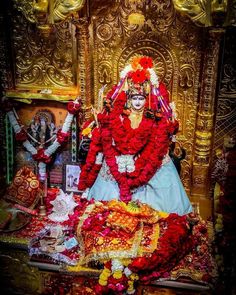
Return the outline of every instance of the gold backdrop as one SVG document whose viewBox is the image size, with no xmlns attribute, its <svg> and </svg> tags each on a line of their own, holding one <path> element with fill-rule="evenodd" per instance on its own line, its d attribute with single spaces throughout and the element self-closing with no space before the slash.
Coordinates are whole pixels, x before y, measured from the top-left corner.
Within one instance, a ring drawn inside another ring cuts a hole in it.
<svg viewBox="0 0 236 295">
<path fill-rule="evenodd" d="M 188 192 L 190 192 L 191 184 L 191 171 L 193 154 L 194 138 L 194 132 L 196 124 L 198 99 L 199 77 L 201 62 L 202 31 L 187 19 L 178 17 L 170 0 L 161 3 L 157 1 L 151 1 L 151 5 L 145 13 L 146 19 L 146 24 L 142 27 L 127 24 L 128 15 L 131 11 L 126 1 L 115 2 L 111 9 L 101 9 L 92 11 L 91 37 L 91 54 L 93 57 L 93 74 L 94 80 L 93 97 L 96 99 L 99 90 L 102 85 L 107 84 L 109 88 L 119 80 L 119 73 L 128 61 L 135 55 L 147 55 L 152 57 L 156 66 L 156 71 L 160 80 L 166 84 L 171 95 L 171 100 L 175 102 L 178 116 L 180 123 L 180 130 L 178 134 L 178 143 L 187 150 L 187 157 L 183 164 L 183 168 L 182 179 Z"/>
<path fill-rule="evenodd" d="M 159 79 L 165 83 L 171 95 L 171 100 L 175 102 L 180 126 L 180 130 L 177 137 L 177 147 L 183 147 L 187 153 L 186 159 L 182 161 L 182 172 L 181 177 L 187 192 L 193 201 L 200 204 L 200 209 L 205 217 L 209 217 L 211 213 L 210 184 L 209 178 L 211 169 L 215 105 L 215 94 L 218 66 L 219 51 L 223 30 L 219 29 L 200 27 L 193 23 L 191 19 L 176 12 L 171 0 L 152 0 L 147 6 L 145 1 L 137 1 L 136 8 L 144 14 L 146 20 L 144 25 L 128 25 L 128 17 L 133 9 L 128 0 L 120 1 L 69 1 L 73 8 L 61 7 L 64 1 L 38 1 L 42 6 L 34 8 L 36 2 L 31 0 L 31 7 L 27 1 L 12 0 L 8 13 L 11 14 L 10 28 L 11 36 L 11 54 L 2 51 L 2 58 L 10 58 L 12 69 L 5 65 L 8 70 L 3 76 L 7 96 L 29 102 L 33 99 L 55 100 L 62 101 L 73 99 L 80 93 L 88 118 L 91 104 L 96 106 L 99 89 L 106 84 L 108 89 L 119 81 L 119 72 L 134 55 L 150 55 L 154 61 Z"/>
</svg>

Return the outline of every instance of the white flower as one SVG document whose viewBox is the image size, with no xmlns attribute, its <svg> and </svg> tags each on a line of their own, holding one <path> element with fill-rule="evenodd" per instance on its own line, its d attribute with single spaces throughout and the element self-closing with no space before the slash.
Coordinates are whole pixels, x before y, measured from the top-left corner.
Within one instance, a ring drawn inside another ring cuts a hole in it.
<svg viewBox="0 0 236 295">
<path fill-rule="evenodd" d="M 21 128 L 18 122 L 15 117 L 15 115 L 13 111 L 9 111 L 7 114 L 10 122 L 13 128 L 15 133 L 19 133 L 21 130 Z"/>
<path fill-rule="evenodd" d="M 121 79 L 126 77 L 129 72 L 132 71 L 132 67 L 130 64 L 126 66 L 120 73 L 120 77 Z"/>
<path fill-rule="evenodd" d="M 27 140 L 23 142 L 23 146 L 25 147 L 27 151 L 29 151 L 32 155 L 37 154 L 37 151 L 35 147 Z"/>
<path fill-rule="evenodd" d="M 124 275 L 125 273 L 126 277 L 129 277 L 132 273 L 132 272 L 127 266 L 124 270 Z"/>
<path fill-rule="evenodd" d="M 113 273 L 116 271 L 123 271 L 124 267 L 121 262 L 121 261 L 117 259 L 113 259 L 112 262 L 112 264 L 111 269 Z"/>
<path fill-rule="evenodd" d="M 70 194 L 65 194 L 60 188 L 59 194 L 56 198 L 56 199 L 50 202 L 53 206 L 53 212 L 47 217 L 51 220 L 57 222 L 61 222 L 65 221 L 69 219 L 69 216 L 67 215 L 73 214 L 74 210 L 74 209 L 77 205 L 77 204 L 74 200 L 73 196 L 73 192 Z"/>
<path fill-rule="evenodd" d="M 40 180 L 43 181 L 46 179 L 46 163 L 42 162 L 41 161 L 38 165 L 39 171 L 38 170 Z"/>
<path fill-rule="evenodd" d="M 45 155 L 50 156 L 56 151 L 59 146 L 60 148 L 60 143 L 56 140 L 55 140 L 52 145 L 51 145 L 46 149 L 45 154 Z"/>
<path fill-rule="evenodd" d="M 65 133 L 67 133 L 69 131 L 71 124 L 73 120 L 74 115 L 69 113 L 68 113 L 62 128 L 62 132 Z"/>
<path fill-rule="evenodd" d="M 86 188 L 84 192 L 82 193 L 81 198 L 87 199 L 89 194 L 90 188 Z"/>
<path fill-rule="evenodd" d="M 118 171 L 121 173 L 126 172 L 130 173 L 134 171 L 135 171 L 135 165 L 133 157 L 133 155 L 122 155 L 120 156 L 116 156 L 116 162 L 118 166 Z"/>
<path fill-rule="evenodd" d="M 159 87 L 159 84 L 158 77 L 153 68 L 149 68 L 148 70 L 150 74 L 150 78 L 151 84 L 157 86 L 155 87 Z"/>
<path fill-rule="evenodd" d="M 172 110 L 172 117 L 175 119 L 177 119 L 176 107 L 175 102 L 171 102 L 170 104 L 169 102 L 169 105 Z"/>
<path fill-rule="evenodd" d="M 96 157 L 95 164 L 100 165 L 102 164 L 103 158 L 103 153 L 99 152 Z"/>
</svg>

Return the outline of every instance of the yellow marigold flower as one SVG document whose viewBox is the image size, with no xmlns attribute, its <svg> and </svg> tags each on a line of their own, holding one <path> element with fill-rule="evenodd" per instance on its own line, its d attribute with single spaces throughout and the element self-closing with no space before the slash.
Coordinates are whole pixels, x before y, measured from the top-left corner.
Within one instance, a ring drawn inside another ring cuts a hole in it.
<svg viewBox="0 0 236 295">
<path fill-rule="evenodd" d="M 165 212 L 159 211 L 158 213 L 161 218 L 167 218 L 169 215 L 170 214 Z"/>
<path fill-rule="evenodd" d="M 118 238 L 113 238 L 115 239 L 112 239 L 111 243 L 115 245 L 119 244 L 119 242 L 120 242 Z"/>
<path fill-rule="evenodd" d="M 104 241 L 105 240 L 101 237 L 99 237 L 97 241 L 98 246 L 99 245 L 102 245 Z"/>
<path fill-rule="evenodd" d="M 90 134 L 92 129 L 88 127 L 84 129 L 83 128 L 82 135 L 85 136 Z"/>
<path fill-rule="evenodd" d="M 133 273 L 130 275 L 130 279 L 133 280 L 138 280 L 139 278 L 139 276 L 137 274 Z"/>
<path fill-rule="evenodd" d="M 103 280 L 107 280 L 110 275 L 111 274 L 102 273 L 99 277 L 99 279 Z"/>
<path fill-rule="evenodd" d="M 134 289 L 134 287 L 128 287 L 127 291 L 130 292 L 132 292 Z"/>
<path fill-rule="evenodd" d="M 129 286 L 129 288 L 133 287 L 134 283 L 133 281 L 129 280 L 127 281 L 129 282 L 127 282 Z"/>
<path fill-rule="evenodd" d="M 111 270 L 107 268 L 104 268 L 102 272 L 103 273 L 109 274 L 110 275 L 111 274 Z"/>
<path fill-rule="evenodd" d="M 106 286 L 107 284 L 107 280 L 103 280 L 99 279 L 99 284 L 102 286 Z"/>
<path fill-rule="evenodd" d="M 122 271 L 115 271 L 113 275 L 114 278 L 116 279 L 120 279 L 122 276 Z"/>
<path fill-rule="evenodd" d="M 131 262 L 131 259 L 122 259 L 122 263 L 124 266 L 128 266 Z"/>
</svg>

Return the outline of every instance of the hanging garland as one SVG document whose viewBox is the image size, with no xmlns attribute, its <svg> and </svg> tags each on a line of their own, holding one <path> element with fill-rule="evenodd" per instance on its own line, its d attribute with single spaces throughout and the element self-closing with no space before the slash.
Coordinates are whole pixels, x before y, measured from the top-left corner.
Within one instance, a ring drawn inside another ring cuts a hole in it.
<svg viewBox="0 0 236 295">
<path fill-rule="evenodd" d="M 70 133 L 69 132 L 74 116 L 81 108 L 81 103 L 79 99 L 75 99 L 77 100 L 68 102 L 67 107 L 68 112 L 62 128 L 58 130 L 54 142 L 45 149 L 40 147 L 41 148 L 36 149 L 28 139 L 28 135 L 24 127 L 25 126 L 20 125 L 19 121 L 17 117 L 14 109 L 7 112 L 7 115 L 12 126 L 14 130 L 16 140 L 21 142 L 27 151 L 31 153 L 34 160 L 38 162 L 39 173 L 39 177 L 42 181 L 46 179 L 46 164 L 50 163 L 52 159 L 52 156 L 60 146 L 64 144 L 68 141 Z"/>
<path fill-rule="evenodd" d="M 163 84 L 159 83 L 153 67 L 152 59 L 148 57 L 139 57 L 133 59 L 132 63 L 126 67 L 121 73 L 121 79 L 118 85 L 108 93 L 104 111 L 97 116 L 99 126 L 92 131 L 92 141 L 85 165 L 80 176 L 79 190 L 84 190 L 91 187 L 95 181 L 103 162 L 97 162 L 98 155 L 102 153 L 112 175 L 118 184 L 120 191 L 120 199 L 125 202 L 129 202 L 131 199 L 132 190 L 143 185 L 147 184 L 161 166 L 164 158 L 168 151 L 170 137 L 178 126 L 178 122 L 174 120 L 172 110 L 169 105 L 168 94 Z M 131 127 L 131 123 L 128 117 L 129 113 L 125 110 L 127 99 L 127 91 L 121 90 L 126 88 L 127 79 L 132 80 L 132 83 L 141 85 L 147 81 L 151 81 L 151 87 L 149 95 L 147 98 L 147 105 L 143 116 L 138 128 L 134 129 Z"/>
<path fill-rule="evenodd" d="M 96 165 L 96 156 L 99 152 L 103 152 L 107 164 L 120 189 L 120 199 L 127 202 L 131 200 L 131 190 L 147 183 L 152 177 L 162 164 L 163 158 L 167 154 L 169 145 L 169 123 L 164 119 L 158 122 L 151 119 L 145 118 L 142 120 L 138 128 L 138 131 L 131 128 L 128 117 L 116 116 L 116 119 L 113 118 L 113 113 L 109 114 L 99 115 L 100 128 L 96 128 L 93 132 L 92 141 L 88 155 L 86 164 L 82 171 L 80 178 L 79 189 L 82 190 L 92 186 L 101 167 L 101 163 Z M 122 91 L 117 99 L 123 98 L 127 96 Z"/>
</svg>

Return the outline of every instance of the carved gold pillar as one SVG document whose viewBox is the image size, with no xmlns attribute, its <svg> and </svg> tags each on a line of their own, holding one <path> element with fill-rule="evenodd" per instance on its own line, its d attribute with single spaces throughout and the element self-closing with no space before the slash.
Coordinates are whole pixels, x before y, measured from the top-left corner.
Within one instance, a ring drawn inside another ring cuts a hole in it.
<svg viewBox="0 0 236 295">
<path fill-rule="evenodd" d="M 193 196 L 208 197 L 209 195 L 210 182 L 209 173 L 210 173 L 211 153 L 213 137 L 214 116 L 215 100 L 215 95 L 217 79 L 218 66 L 220 43 L 224 30 L 220 29 L 210 29 L 208 39 L 206 43 L 201 84 L 200 99 L 198 113 L 197 123 L 195 131 L 195 138 L 193 164 L 192 184 L 191 195 Z"/>
<path fill-rule="evenodd" d="M 88 109 L 92 102 L 91 89 L 91 84 L 92 80 L 91 75 L 92 70 L 91 69 L 90 48 L 89 43 L 89 22 L 88 17 L 83 17 L 73 21 L 73 22 L 76 26 L 76 37 L 78 45 L 77 47 L 78 69 L 78 84 L 80 88 L 80 95 L 82 99 L 83 103 Z M 86 111 L 86 117 L 88 116 Z"/>
</svg>

